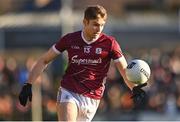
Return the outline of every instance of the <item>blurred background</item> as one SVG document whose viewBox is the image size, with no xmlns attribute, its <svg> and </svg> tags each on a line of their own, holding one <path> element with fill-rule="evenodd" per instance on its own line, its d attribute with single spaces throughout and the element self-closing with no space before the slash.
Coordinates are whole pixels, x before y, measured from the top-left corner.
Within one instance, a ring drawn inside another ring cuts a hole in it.
<svg viewBox="0 0 180 122">
<path fill-rule="evenodd" d="M 128 61 L 135 58 L 143 59 L 148 62 L 152 70 L 152 74 L 147 86 L 145 89 L 148 95 L 148 100 L 146 105 L 138 109 L 134 109 L 134 105 L 130 97 L 130 92 L 124 83 L 122 78 L 112 64 L 108 73 L 108 80 L 105 93 L 97 112 L 93 120 L 105 121 L 120 120 L 128 121 L 135 120 L 152 120 L 163 121 L 180 120 L 179 114 L 180 112 L 180 0 L 115 0 L 111 1 L 107 0 L 0 0 L 0 120 L 40 120 L 57 120 L 56 111 L 56 95 L 60 81 L 66 67 L 66 54 L 60 56 L 48 66 L 47 70 L 40 76 L 33 87 L 34 94 L 32 103 L 25 107 L 20 106 L 18 99 L 18 95 L 23 84 L 26 80 L 30 69 L 38 58 L 43 53 L 55 43 L 60 37 L 69 32 L 80 30 L 82 27 L 83 12 L 87 5 L 98 4 L 104 6 L 108 12 L 108 19 L 105 27 L 104 32 L 115 37 L 118 41 Z"/>
</svg>

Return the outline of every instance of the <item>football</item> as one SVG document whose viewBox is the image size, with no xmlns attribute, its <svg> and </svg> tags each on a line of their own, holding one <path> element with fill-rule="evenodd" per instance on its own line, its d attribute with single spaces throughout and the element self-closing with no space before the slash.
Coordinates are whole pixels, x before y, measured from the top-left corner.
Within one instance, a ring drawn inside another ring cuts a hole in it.
<svg viewBox="0 0 180 122">
<path fill-rule="evenodd" d="M 151 72 L 150 68 L 147 62 L 143 60 L 137 59 L 133 59 L 135 60 L 132 60 L 129 62 L 125 72 L 126 74 L 127 79 L 131 82 L 135 83 L 136 84 L 141 84 L 145 83 L 149 80 Z"/>
</svg>

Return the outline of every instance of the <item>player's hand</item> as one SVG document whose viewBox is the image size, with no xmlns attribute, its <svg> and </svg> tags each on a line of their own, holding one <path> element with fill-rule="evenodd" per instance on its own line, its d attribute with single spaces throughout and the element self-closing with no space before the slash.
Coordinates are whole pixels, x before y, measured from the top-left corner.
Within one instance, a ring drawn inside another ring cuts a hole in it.
<svg viewBox="0 0 180 122">
<path fill-rule="evenodd" d="M 134 103 L 136 107 L 140 107 L 141 105 L 141 107 L 145 105 L 147 98 L 146 92 L 141 88 L 147 85 L 147 83 L 145 83 L 134 87 L 132 91 L 132 95 L 131 98 L 132 98 Z"/>
<path fill-rule="evenodd" d="M 32 99 L 32 84 L 28 83 L 25 83 L 24 86 L 23 86 L 21 91 L 19 95 L 19 100 L 21 105 L 26 106 L 28 100 L 28 98 L 31 103 Z"/>
</svg>

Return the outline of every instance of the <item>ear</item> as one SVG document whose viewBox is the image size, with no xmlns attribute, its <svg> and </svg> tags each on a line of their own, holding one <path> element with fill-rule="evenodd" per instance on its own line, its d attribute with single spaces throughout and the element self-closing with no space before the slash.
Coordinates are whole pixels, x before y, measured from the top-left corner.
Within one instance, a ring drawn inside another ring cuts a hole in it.
<svg viewBox="0 0 180 122">
<path fill-rule="evenodd" d="M 88 20 L 87 19 L 83 19 L 83 23 L 85 27 L 88 23 Z"/>
</svg>

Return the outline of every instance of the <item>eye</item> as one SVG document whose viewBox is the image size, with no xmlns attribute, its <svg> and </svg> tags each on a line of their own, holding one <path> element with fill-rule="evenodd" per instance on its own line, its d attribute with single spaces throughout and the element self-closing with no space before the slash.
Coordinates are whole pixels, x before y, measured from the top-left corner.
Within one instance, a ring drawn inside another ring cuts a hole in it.
<svg viewBox="0 0 180 122">
<path fill-rule="evenodd" d="M 94 23 L 94 26 L 100 26 L 100 24 Z"/>
</svg>

